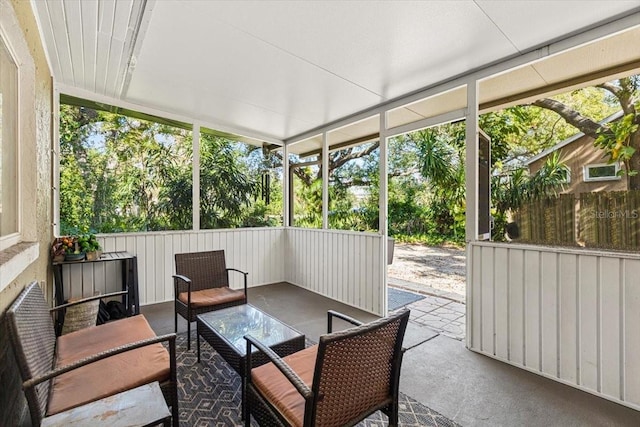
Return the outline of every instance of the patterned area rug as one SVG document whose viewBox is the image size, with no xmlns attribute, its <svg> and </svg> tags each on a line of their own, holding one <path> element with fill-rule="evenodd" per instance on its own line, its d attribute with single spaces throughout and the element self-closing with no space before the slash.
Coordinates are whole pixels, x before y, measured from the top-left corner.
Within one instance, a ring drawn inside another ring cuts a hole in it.
<svg viewBox="0 0 640 427">
<path fill-rule="evenodd" d="M 197 355 L 195 347 L 195 334 L 192 339 L 192 351 L 186 351 L 186 332 L 177 336 L 178 393 L 180 408 L 180 426 L 185 427 L 196 427 L 214 426 L 218 427 L 243 426 L 240 416 L 241 396 L 241 379 L 214 350 L 204 341 L 201 345 L 201 363 L 197 363 Z M 400 426 L 412 426 L 455 427 L 457 424 L 400 392 Z M 388 425 L 386 415 L 377 412 L 357 426 L 362 427 L 382 427 Z M 251 426 L 257 426 L 253 419 Z"/>
<path fill-rule="evenodd" d="M 409 292 L 390 287 L 388 287 L 388 309 L 392 311 L 405 306 L 416 301 L 422 300 L 426 296 L 410 292 Z"/>
</svg>

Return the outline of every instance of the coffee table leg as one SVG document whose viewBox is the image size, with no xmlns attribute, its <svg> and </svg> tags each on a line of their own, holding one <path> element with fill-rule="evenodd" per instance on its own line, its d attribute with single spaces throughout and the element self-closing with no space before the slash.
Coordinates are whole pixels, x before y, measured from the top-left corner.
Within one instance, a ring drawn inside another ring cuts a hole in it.
<svg viewBox="0 0 640 427">
<path fill-rule="evenodd" d="M 197 360 L 199 364 L 201 360 L 200 343 L 200 323 L 201 322 L 197 321 L 197 326 L 196 330 L 197 334 Z"/>
</svg>

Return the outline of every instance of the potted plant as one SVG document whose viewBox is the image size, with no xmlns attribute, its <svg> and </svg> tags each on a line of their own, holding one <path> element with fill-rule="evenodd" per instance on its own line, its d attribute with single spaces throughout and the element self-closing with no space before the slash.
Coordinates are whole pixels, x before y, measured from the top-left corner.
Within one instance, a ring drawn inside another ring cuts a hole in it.
<svg viewBox="0 0 640 427">
<path fill-rule="evenodd" d="M 62 241 L 62 246 L 65 250 L 65 261 L 74 261 L 83 260 L 85 257 L 85 253 L 81 251 L 78 241 L 77 236 L 64 236 L 59 239 Z"/>
<path fill-rule="evenodd" d="M 65 257 L 67 246 L 65 245 L 62 236 L 54 239 L 51 249 L 51 254 L 53 262 L 61 262 L 65 260 Z"/>
<path fill-rule="evenodd" d="M 82 252 L 86 253 L 86 257 L 88 261 L 92 261 L 98 259 L 102 254 L 100 245 L 95 234 L 89 233 L 90 234 L 85 234 L 78 237 L 78 243 Z"/>
</svg>

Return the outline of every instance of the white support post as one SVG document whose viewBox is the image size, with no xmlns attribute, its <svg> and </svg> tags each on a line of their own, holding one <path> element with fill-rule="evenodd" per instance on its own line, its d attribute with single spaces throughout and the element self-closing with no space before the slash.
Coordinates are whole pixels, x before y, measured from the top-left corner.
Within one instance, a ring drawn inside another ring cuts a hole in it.
<svg viewBox="0 0 640 427">
<path fill-rule="evenodd" d="M 290 196 L 289 198 L 290 191 L 293 191 L 289 187 L 289 176 L 290 172 L 289 163 L 289 153 L 288 146 L 286 143 L 283 147 L 283 157 L 282 155 L 283 163 L 283 225 L 285 227 L 289 227 L 290 223 L 289 213 L 290 211 L 289 204 Z"/>
<path fill-rule="evenodd" d="M 329 202 L 329 185 L 328 187 L 329 179 L 329 152 L 328 137 L 327 132 L 323 132 L 322 137 L 322 160 L 321 164 L 322 172 L 322 228 L 326 230 L 329 228 L 328 218 Z"/>
<path fill-rule="evenodd" d="M 466 228 L 466 236 L 465 240 L 468 242 L 477 240 L 478 236 L 478 223 L 477 219 L 478 213 L 478 157 L 479 153 L 478 148 L 478 86 L 476 80 L 472 80 L 467 86 L 467 101 L 466 130 Z"/>
<path fill-rule="evenodd" d="M 479 153 L 478 138 L 479 133 L 478 124 L 479 107 L 478 102 L 478 80 L 471 80 L 467 85 L 467 111 L 465 124 L 466 129 L 466 216 L 465 239 L 467 243 L 466 272 L 466 332 L 465 336 L 467 348 L 471 348 L 473 328 L 473 283 L 472 268 L 473 262 L 472 258 L 473 252 L 469 243 L 478 240 L 478 157 Z"/>
<path fill-rule="evenodd" d="M 192 175 L 192 228 L 195 232 L 200 230 L 200 124 L 194 124 L 192 130 L 192 145 L 193 157 L 192 162 L 193 166 Z"/>
<path fill-rule="evenodd" d="M 53 185 L 52 192 L 53 197 L 52 212 L 53 224 L 52 222 L 53 234 L 55 237 L 60 236 L 60 160 L 60 132 L 59 128 L 60 118 L 60 89 L 54 81 L 51 119 L 52 121 L 52 140 L 51 159 L 53 168 L 52 173 L 52 181 Z"/>
<path fill-rule="evenodd" d="M 379 228 L 379 232 L 382 237 L 381 251 L 381 258 L 379 263 L 380 269 L 379 273 L 382 278 L 382 292 L 381 299 L 382 303 L 383 315 L 386 316 L 388 311 L 387 273 L 388 241 L 388 139 L 387 120 L 386 111 L 379 114 L 380 119 L 379 132 Z"/>
</svg>

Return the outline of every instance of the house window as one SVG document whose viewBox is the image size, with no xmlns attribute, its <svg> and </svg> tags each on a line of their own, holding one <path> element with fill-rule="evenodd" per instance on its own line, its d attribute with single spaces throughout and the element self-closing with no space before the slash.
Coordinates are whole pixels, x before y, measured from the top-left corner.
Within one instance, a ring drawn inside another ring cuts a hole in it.
<svg viewBox="0 0 640 427">
<path fill-rule="evenodd" d="M 564 184 L 570 184 L 571 182 L 571 171 L 569 167 L 568 167 L 565 169 L 560 171 L 560 172 L 563 176 L 563 178 L 561 182 Z"/>
<path fill-rule="evenodd" d="M 620 168 L 618 162 L 613 164 L 596 164 L 588 165 L 584 166 L 584 181 L 587 182 L 599 181 L 616 180 L 620 179 L 618 172 Z"/>
<path fill-rule="evenodd" d="M 18 118 L 17 114 L 18 108 L 18 68 L 4 41 L 0 36 L 0 250 L 5 248 L 19 241 L 19 215 L 18 190 L 19 186 L 18 175 Z"/>
</svg>

